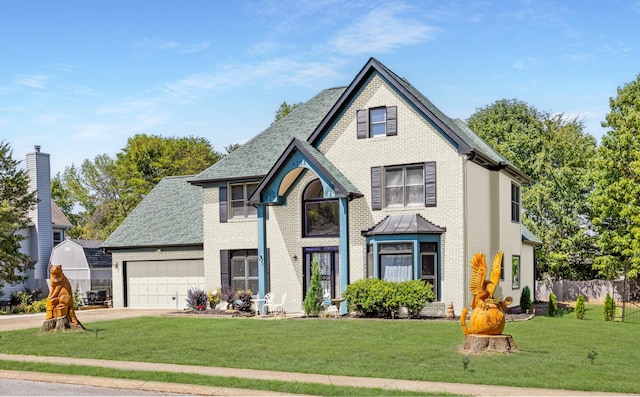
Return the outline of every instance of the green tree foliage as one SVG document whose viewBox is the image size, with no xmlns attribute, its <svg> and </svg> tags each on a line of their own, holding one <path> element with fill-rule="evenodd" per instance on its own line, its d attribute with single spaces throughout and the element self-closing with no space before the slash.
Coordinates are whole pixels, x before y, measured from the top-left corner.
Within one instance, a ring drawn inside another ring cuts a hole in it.
<svg viewBox="0 0 640 397">
<path fill-rule="evenodd" d="M 35 192 L 29 192 L 29 178 L 26 170 L 18 168 L 19 163 L 13 159 L 13 151 L 8 143 L 0 140 L 0 291 L 4 285 L 14 285 L 26 280 L 26 270 L 33 268 L 33 264 L 30 257 L 20 251 L 21 243 L 25 237 L 17 232 L 21 229 L 26 228 L 29 222 L 28 215 L 29 210 L 37 203 Z"/>
<path fill-rule="evenodd" d="M 585 300 L 584 296 L 581 293 L 577 298 L 574 310 L 574 314 L 576 318 L 580 320 L 584 319 L 586 310 L 585 307 Z"/>
<path fill-rule="evenodd" d="M 592 187 L 589 183 L 590 162 L 595 155 L 596 145 L 595 139 L 583 131 L 582 120 L 568 118 L 564 115 L 543 112 L 523 102 L 515 100 L 500 100 L 475 112 L 467 121 L 468 126 L 477 133 L 517 167 L 533 179 L 531 184 L 522 187 L 522 201 L 524 212 L 523 223 L 544 242 L 537 255 L 538 277 L 545 273 L 554 279 L 589 279 L 595 276 L 592 266 L 595 245 L 590 230 L 588 203 L 586 199 Z"/>
<path fill-rule="evenodd" d="M 300 102 L 291 104 L 289 104 L 285 101 L 283 102 L 282 102 L 279 108 L 276 112 L 274 122 L 278 121 L 286 116 L 301 105 L 304 103 Z"/>
<path fill-rule="evenodd" d="M 594 267 L 603 275 L 610 279 L 617 277 L 627 269 L 627 275 L 631 278 L 637 278 L 640 270 L 640 74 L 635 80 L 618 89 L 616 98 L 610 98 L 610 111 L 602 125 L 610 129 L 602 138 L 595 161 L 597 169 L 594 176 L 595 188 L 590 198 L 592 209 L 592 221 L 598 236 L 598 246 L 602 254 L 596 257 Z"/>
<path fill-rule="evenodd" d="M 63 210 L 76 227 L 68 235 L 90 239 L 106 239 L 162 178 L 167 176 L 196 174 L 202 171 L 220 159 L 223 155 L 214 151 L 207 139 L 192 137 L 181 138 L 140 134 L 128 139 L 126 147 L 113 158 L 105 154 L 96 156 L 93 161 L 85 160 L 78 169 L 73 165 L 66 168 L 62 175 L 58 174 L 52 182 L 54 199 L 62 198 Z M 76 209 L 80 209 L 78 215 L 70 212 Z"/>
<path fill-rule="evenodd" d="M 321 309 L 322 301 L 323 300 L 319 266 L 318 259 L 314 257 L 311 264 L 311 276 L 310 285 L 306 293 L 304 301 L 304 310 L 307 316 L 316 317 L 318 316 Z"/>
</svg>

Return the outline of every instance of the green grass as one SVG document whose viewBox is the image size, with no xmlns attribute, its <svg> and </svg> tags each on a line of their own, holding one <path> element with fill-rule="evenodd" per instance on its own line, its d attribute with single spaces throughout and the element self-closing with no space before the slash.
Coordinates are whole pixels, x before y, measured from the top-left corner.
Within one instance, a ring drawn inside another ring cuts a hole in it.
<svg viewBox="0 0 640 397">
<path fill-rule="evenodd" d="M 520 351 L 513 354 L 491 354 L 470 356 L 466 372 L 463 367 L 462 356 L 457 350 L 464 338 L 458 322 L 350 320 L 335 321 L 290 319 L 279 321 L 260 321 L 253 319 L 232 319 L 157 317 L 138 318 L 85 324 L 89 332 L 74 332 L 41 334 L 38 329 L 1 332 L 0 351 L 6 353 L 76 357 L 274 370 L 340 375 L 546 388 L 625 393 L 640 393 L 640 387 L 637 382 L 638 340 L 639 324 L 602 321 L 602 306 L 587 305 L 586 320 L 576 320 L 570 312 L 555 318 L 539 316 L 529 321 L 507 323 L 504 333 L 512 335 Z M 597 356 L 592 364 L 587 355 L 596 350 Z"/>
<path fill-rule="evenodd" d="M 285 393 L 330 396 L 449 396 L 454 394 L 432 393 L 424 393 L 408 391 L 357 387 L 344 387 L 325 384 L 259 380 L 231 377 L 221 377 L 167 372 L 129 371 L 72 365 L 64 366 L 42 363 L 33 363 L 14 361 L 0 361 L 0 370 L 12 370 L 93 376 L 124 379 L 174 383 L 255 390 L 273 391 Z"/>
</svg>

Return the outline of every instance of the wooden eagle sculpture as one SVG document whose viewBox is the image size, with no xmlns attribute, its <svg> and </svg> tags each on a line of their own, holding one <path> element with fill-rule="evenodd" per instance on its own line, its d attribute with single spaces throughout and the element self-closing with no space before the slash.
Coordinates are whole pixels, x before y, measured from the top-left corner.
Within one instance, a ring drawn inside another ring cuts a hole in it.
<svg viewBox="0 0 640 397">
<path fill-rule="evenodd" d="M 492 263 L 488 281 L 486 278 L 487 270 L 485 255 L 482 253 L 476 253 L 471 260 L 472 273 L 470 279 L 470 289 L 472 293 L 470 324 L 468 328 L 466 323 L 467 307 L 462 310 L 460 319 L 461 325 L 465 335 L 474 334 L 497 335 L 501 334 L 504 329 L 505 323 L 505 319 L 504 312 L 512 301 L 512 297 L 507 297 L 504 301 L 494 298 L 493 296 L 500 279 L 503 254 L 500 250 L 494 257 Z"/>
</svg>

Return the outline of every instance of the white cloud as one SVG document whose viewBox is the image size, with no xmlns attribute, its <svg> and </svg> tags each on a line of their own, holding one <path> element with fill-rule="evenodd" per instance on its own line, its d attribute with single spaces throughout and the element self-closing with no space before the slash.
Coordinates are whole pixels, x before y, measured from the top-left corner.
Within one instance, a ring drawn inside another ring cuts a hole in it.
<svg viewBox="0 0 640 397">
<path fill-rule="evenodd" d="M 42 89 L 46 88 L 46 83 L 54 77 L 50 75 L 20 75 L 15 78 L 14 81 L 15 84 L 32 88 Z"/>
<path fill-rule="evenodd" d="M 406 11 L 412 11 L 404 5 L 390 4 L 373 9 L 366 15 L 358 19 L 355 24 L 340 31 L 337 36 L 330 40 L 330 44 L 337 52 L 345 54 L 370 54 L 376 52 L 389 52 L 398 47 L 418 44 L 434 38 L 437 28 L 427 25 L 416 19 L 400 16 Z"/>
</svg>

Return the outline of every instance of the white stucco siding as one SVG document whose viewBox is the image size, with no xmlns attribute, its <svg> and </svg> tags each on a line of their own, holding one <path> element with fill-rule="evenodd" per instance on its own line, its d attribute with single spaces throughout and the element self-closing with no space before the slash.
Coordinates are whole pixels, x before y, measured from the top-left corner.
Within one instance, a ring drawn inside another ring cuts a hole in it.
<svg viewBox="0 0 640 397">
<path fill-rule="evenodd" d="M 431 222 L 447 229 L 443 239 L 441 263 L 442 301 L 453 301 L 455 306 L 462 305 L 464 294 L 461 287 L 464 279 L 464 270 L 460 265 L 464 260 L 465 235 L 464 226 L 464 187 L 463 158 L 452 145 L 423 117 L 376 75 L 344 112 L 341 119 L 334 125 L 319 146 L 320 151 L 353 183 L 357 186 L 364 197 L 349 203 L 350 235 L 351 248 L 350 253 L 350 283 L 365 275 L 364 239 L 359 232 L 369 228 L 390 214 L 409 213 L 418 213 Z M 385 208 L 379 211 L 371 211 L 371 167 L 421 163 L 435 160 L 437 177 L 437 207 L 427 207 Z M 356 111 L 381 106 L 397 106 L 397 136 L 357 139 L 356 130 L 357 126 Z"/>
</svg>

